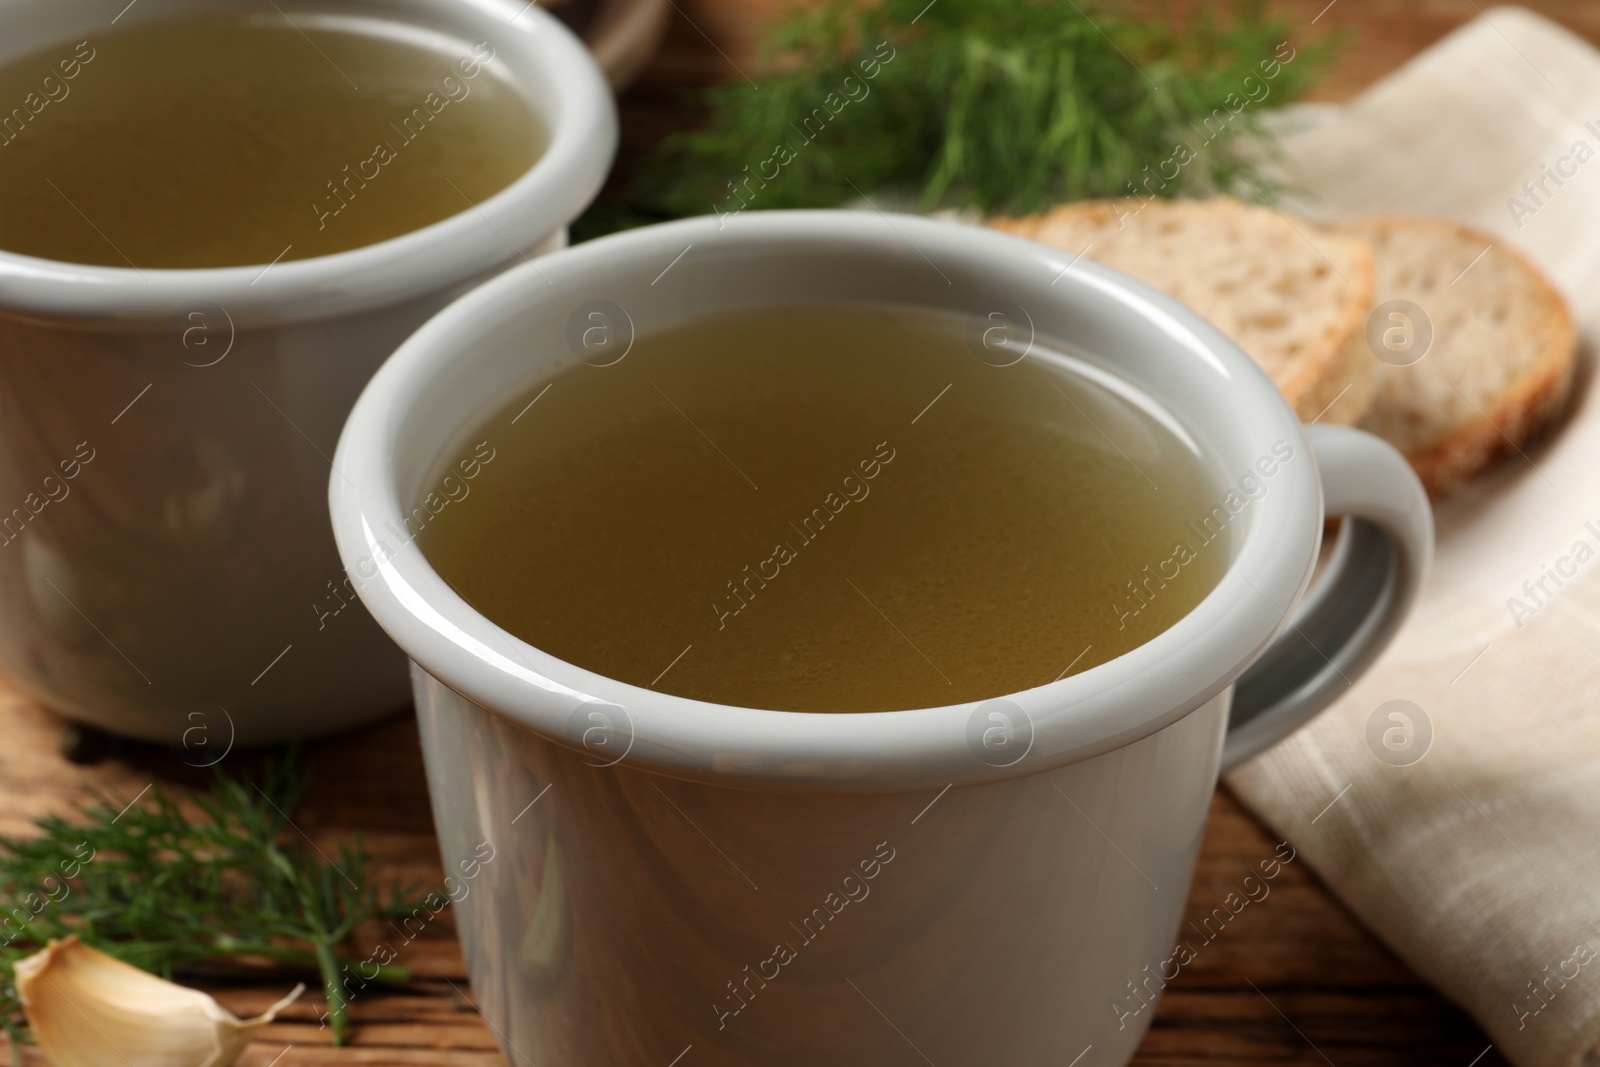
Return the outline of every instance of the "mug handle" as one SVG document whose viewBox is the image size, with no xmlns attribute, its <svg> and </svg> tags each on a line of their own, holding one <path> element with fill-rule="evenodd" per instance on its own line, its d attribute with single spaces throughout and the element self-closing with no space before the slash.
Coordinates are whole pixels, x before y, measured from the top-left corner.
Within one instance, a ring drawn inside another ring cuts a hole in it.
<svg viewBox="0 0 1600 1067">
<path fill-rule="evenodd" d="M 1433 517 L 1425 490 L 1400 453 L 1376 436 L 1351 428 L 1307 426 L 1305 430 L 1322 483 L 1325 514 L 1347 517 L 1324 574 L 1287 620 L 1284 629 L 1236 682 L 1221 764 L 1223 773 L 1285 738 L 1342 695 L 1386 647 L 1410 609 L 1432 562 Z"/>
</svg>

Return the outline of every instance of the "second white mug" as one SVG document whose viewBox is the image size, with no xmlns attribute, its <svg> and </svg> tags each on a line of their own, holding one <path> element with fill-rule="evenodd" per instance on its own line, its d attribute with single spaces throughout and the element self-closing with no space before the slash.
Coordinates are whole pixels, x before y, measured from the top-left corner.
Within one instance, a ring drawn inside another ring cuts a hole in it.
<svg viewBox="0 0 1600 1067">
<path fill-rule="evenodd" d="M 519 0 L 404 0 L 387 4 L 297 4 L 295 12 L 405 21 L 438 53 L 441 71 L 470 55 L 475 76 L 500 78 L 525 96 L 547 128 L 549 146 L 535 165 L 503 191 L 442 221 L 382 243 L 316 258 L 202 271 L 75 265 L 0 252 L 0 667 L 30 693 L 72 718 L 124 735 L 179 746 L 189 762 L 214 762 L 233 744 L 256 744 L 329 733 L 406 706 L 404 658 L 361 608 L 328 535 L 324 489 L 337 436 L 352 402 L 380 362 L 427 317 L 482 279 L 564 243 L 566 225 L 590 202 L 609 168 L 617 135 L 614 108 L 604 78 L 579 41 L 542 9 Z M 0 62 L 60 43 L 98 40 L 116 12 L 92 0 L 25 0 L 0 9 Z M 145 0 L 119 15 L 119 26 L 232 6 L 217 0 Z M 27 136 L 46 135 L 47 110 Z"/>
</svg>

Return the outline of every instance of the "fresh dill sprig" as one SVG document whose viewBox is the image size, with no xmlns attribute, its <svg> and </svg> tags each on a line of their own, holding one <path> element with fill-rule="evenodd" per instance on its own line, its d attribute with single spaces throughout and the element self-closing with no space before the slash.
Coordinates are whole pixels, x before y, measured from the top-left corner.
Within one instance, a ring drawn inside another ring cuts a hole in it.
<svg viewBox="0 0 1600 1067">
<path fill-rule="evenodd" d="M 156 784 L 126 805 L 101 797 L 79 808 L 75 819 L 53 816 L 37 820 L 37 836 L 0 840 L 0 961 L 7 982 L 0 992 L 0 1027 L 11 1039 L 14 1052 L 25 1035 L 25 1019 L 12 981 L 14 963 L 53 940 L 76 934 L 82 941 L 143 969 L 166 977 L 197 964 L 244 957 L 271 960 L 320 972 L 335 1044 L 342 1044 L 348 1028 L 347 997 L 340 947 L 363 920 L 411 908 L 396 891 L 385 902 L 367 881 L 367 856 L 360 841 L 342 846 L 336 861 L 324 854 L 291 827 L 289 816 L 311 782 L 291 751 L 283 760 L 267 765 L 259 781 L 245 781 L 217 771 L 210 791 L 168 791 Z M 361 981 L 400 982 L 411 976 L 405 967 L 385 966 L 362 971 Z"/>
<path fill-rule="evenodd" d="M 1182 21 L 1146 17 L 1108 0 L 886 0 L 877 4 L 835 0 L 783 22 L 763 48 L 761 78 L 716 85 L 705 91 L 705 127 L 666 139 L 621 193 L 597 204 L 575 227 L 580 238 L 665 218 L 763 208 L 828 207 L 880 194 L 923 210 L 958 207 L 1017 214 L 1084 197 L 1187 194 L 1269 187 L 1255 170 L 1260 151 L 1241 150 L 1243 135 L 1264 144 L 1260 112 L 1304 95 L 1332 56 L 1333 40 L 1311 41 L 1265 13 L 1262 0 L 1237 0 L 1221 22 L 1204 9 Z"/>
</svg>

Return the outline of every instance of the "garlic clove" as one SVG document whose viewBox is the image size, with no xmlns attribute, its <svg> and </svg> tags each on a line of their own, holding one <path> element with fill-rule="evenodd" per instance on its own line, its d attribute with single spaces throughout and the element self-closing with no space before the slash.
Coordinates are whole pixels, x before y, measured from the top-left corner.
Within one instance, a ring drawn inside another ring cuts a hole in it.
<svg viewBox="0 0 1600 1067">
<path fill-rule="evenodd" d="M 34 1037 L 52 1067 L 229 1067 L 255 1034 L 304 991 L 303 983 L 261 1016 L 240 1021 L 207 994 L 169 982 L 91 948 L 70 936 L 15 964 L 15 985 Z"/>
</svg>

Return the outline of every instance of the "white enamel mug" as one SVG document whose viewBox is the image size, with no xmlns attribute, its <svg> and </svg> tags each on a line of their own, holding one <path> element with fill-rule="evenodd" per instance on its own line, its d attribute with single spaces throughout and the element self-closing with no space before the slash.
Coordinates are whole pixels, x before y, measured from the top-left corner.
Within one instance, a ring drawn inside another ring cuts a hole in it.
<svg viewBox="0 0 1600 1067">
<path fill-rule="evenodd" d="M 1171 299 L 1101 266 L 986 230 L 862 212 L 771 212 L 650 227 L 566 250 L 495 280 L 445 309 L 402 346 L 365 389 L 342 435 L 329 495 L 338 547 L 373 615 L 410 656 L 435 818 L 476 997 L 512 1063 L 554 1067 L 791 1065 L 1049 1065 L 1125 1063 L 1149 1022 L 1150 972 L 1170 958 L 1218 770 L 1271 745 L 1343 692 L 1390 640 L 1430 563 L 1429 503 L 1399 454 L 1358 430 L 1303 428 L 1268 380 L 1226 337 Z M 1087 359 L 1135 388 L 1186 427 L 1228 493 L 1218 502 L 1233 530 L 1231 564 L 1215 590 L 1169 630 L 1119 658 L 1002 701 L 870 714 L 787 713 L 708 704 L 621 684 L 522 644 L 453 594 L 414 545 L 392 537 L 459 443 L 510 398 L 588 357 L 569 337 L 610 344 L 722 310 L 779 304 L 856 301 L 969 312 L 986 324 L 1003 303 L 1006 330 L 1031 326 L 1033 345 Z M 1352 517 L 1315 594 L 1306 597 L 1327 513 Z"/>
<path fill-rule="evenodd" d="M 565 243 L 565 228 L 599 190 L 614 152 L 617 119 L 605 79 L 575 36 L 526 0 L 313 0 L 292 6 L 294 16 L 405 23 L 448 71 L 480 41 L 494 51 L 486 69 L 524 94 L 550 134 L 546 153 L 508 188 L 446 220 L 378 244 L 317 258 L 208 270 L 145 270 L 69 264 L 0 252 L 0 670 L 69 717 L 119 733 L 187 748 L 185 759 L 215 762 L 231 743 L 264 743 L 340 730 L 406 705 L 405 659 L 361 608 L 342 570 L 324 518 L 325 486 L 337 434 L 362 386 L 398 343 L 449 301 L 504 267 Z M 13 0 L 0 11 L 0 61 L 59 44 L 70 57 L 76 41 L 98 42 L 118 11 L 97 0 Z M 118 16 L 118 27 L 184 12 L 249 6 L 237 0 L 141 0 Z M 39 113 L 34 126 L 75 102 L 69 94 Z M 92 61 L 75 76 L 93 77 Z"/>
</svg>

